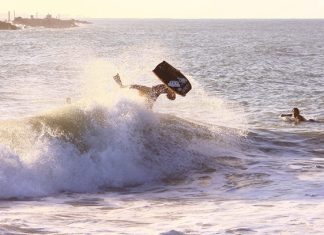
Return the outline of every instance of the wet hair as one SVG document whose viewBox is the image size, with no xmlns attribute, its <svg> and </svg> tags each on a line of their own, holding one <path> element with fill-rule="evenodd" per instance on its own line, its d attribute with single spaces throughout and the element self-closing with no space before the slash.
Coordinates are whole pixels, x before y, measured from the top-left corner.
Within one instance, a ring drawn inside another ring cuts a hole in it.
<svg viewBox="0 0 324 235">
<path fill-rule="evenodd" d="M 175 100 L 176 99 L 176 95 L 173 91 L 169 91 L 167 94 L 167 98 L 171 100 Z"/>
<path fill-rule="evenodd" d="M 297 108 L 293 108 L 292 112 L 295 113 L 297 113 L 298 116 L 300 113 L 299 109 Z"/>
</svg>

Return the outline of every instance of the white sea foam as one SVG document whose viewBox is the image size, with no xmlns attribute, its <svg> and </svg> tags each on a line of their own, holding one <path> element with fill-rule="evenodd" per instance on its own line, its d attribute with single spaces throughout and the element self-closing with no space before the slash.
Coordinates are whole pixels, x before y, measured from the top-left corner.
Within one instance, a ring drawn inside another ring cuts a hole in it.
<svg viewBox="0 0 324 235">
<path fill-rule="evenodd" d="M 116 93 L 117 99 L 106 106 L 96 99 L 90 106 L 80 105 L 69 105 L 61 109 L 38 116 L 16 121 L 12 124 L 3 123 L 1 129 L 3 134 L 2 139 L 6 146 L 1 147 L 1 169 L 0 198 L 45 196 L 62 192 L 94 192 L 109 187 L 123 187 L 170 179 L 182 178 L 192 170 L 197 170 L 207 167 L 209 159 L 225 151 L 220 147 L 226 143 L 225 139 L 219 143 L 214 141 L 212 136 L 216 134 L 214 128 L 210 129 L 169 115 L 160 115 L 147 110 L 139 98 L 131 99 L 135 94 L 126 97 Z M 26 142 L 32 145 L 32 148 L 23 148 Z M 233 140 L 239 136 L 233 131 L 232 136 Z M 17 125 L 21 128 L 10 129 Z M 222 131 L 218 130 L 217 134 Z"/>
<path fill-rule="evenodd" d="M 173 103 L 161 101 L 156 104 L 153 112 L 145 108 L 145 101 L 133 90 L 119 88 L 112 78 L 115 73 L 124 67 L 100 59 L 93 59 L 88 61 L 82 74 L 82 81 L 79 85 L 82 92 L 82 97 L 72 97 L 72 104 L 66 104 L 62 107 L 32 117 L 2 123 L 1 128 L 3 145 L 0 160 L 6 163 L 1 165 L 0 198 L 45 196 L 65 192 L 96 192 L 111 187 L 121 187 L 138 185 L 170 179 L 182 178 L 191 171 L 213 166 L 209 160 L 219 155 L 225 155 L 233 149 L 233 144 L 238 141 L 243 133 L 239 129 L 226 128 L 225 126 L 233 127 L 243 122 L 234 115 L 223 101 L 215 98 L 202 96 L 204 92 L 198 83 L 191 79 L 195 88 L 192 96 L 185 99 L 179 97 L 177 101 Z M 166 110 L 166 105 L 174 115 L 166 115 L 158 114 Z M 219 125 L 224 124 L 222 128 L 209 121 L 217 117 Z M 126 78 L 123 84 L 131 84 L 135 82 Z M 136 72 L 124 71 L 136 78 Z M 205 112 L 204 119 L 198 118 Z M 216 111 L 210 112 L 210 107 Z M 194 109 L 193 113 L 187 111 Z M 160 100 L 166 99 L 162 96 Z"/>
</svg>

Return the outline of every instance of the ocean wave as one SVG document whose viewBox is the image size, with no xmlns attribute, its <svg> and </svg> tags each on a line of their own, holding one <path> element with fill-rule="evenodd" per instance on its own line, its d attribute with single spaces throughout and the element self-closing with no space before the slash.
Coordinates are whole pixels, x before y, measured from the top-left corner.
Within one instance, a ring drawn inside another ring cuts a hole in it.
<svg viewBox="0 0 324 235">
<path fill-rule="evenodd" d="M 197 124 L 172 115 L 155 113 L 147 110 L 141 105 L 127 100 L 121 100 L 111 107 L 95 104 L 87 106 L 69 105 L 65 107 L 45 114 L 23 119 L 4 121 L 0 123 L 0 198 L 14 198 L 46 196 L 62 192 L 95 192 L 113 187 L 127 187 L 156 182 L 166 182 L 171 180 L 184 178 L 193 172 L 213 168 L 217 162 L 212 160 L 219 156 L 229 156 L 224 152 L 229 152 L 240 138 L 239 134 L 233 129 Z"/>
</svg>

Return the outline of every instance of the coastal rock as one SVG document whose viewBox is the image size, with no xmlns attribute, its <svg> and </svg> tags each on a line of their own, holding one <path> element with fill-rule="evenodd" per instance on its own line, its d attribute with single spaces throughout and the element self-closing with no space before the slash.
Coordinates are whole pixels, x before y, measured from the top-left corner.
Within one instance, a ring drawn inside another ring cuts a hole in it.
<svg viewBox="0 0 324 235">
<path fill-rule="evenodd" d="M 0 30 L 15 30 L 19 29 L 18 27 L 10 23 L 5 22 L 1 21 L 0 22 Z"/>
<path fill-rule="evenodd" d="M 16 17 L 14 21 L 15 24 L 18 24 L 31 27 L 36 27 L 55 28 L 71 28 L 79 26 L 76 24 L 78 23 L 87 24 L 90 22 L 83 21 L 73 20 L 75 19 L 68 20 L 64 20 L 53 18 L 52 19 L 51 15 L 46 16 L 48 17 L 42 19 L 38 18 L 32 18 L 34 17 L 28 18 Z"/>
</svg>

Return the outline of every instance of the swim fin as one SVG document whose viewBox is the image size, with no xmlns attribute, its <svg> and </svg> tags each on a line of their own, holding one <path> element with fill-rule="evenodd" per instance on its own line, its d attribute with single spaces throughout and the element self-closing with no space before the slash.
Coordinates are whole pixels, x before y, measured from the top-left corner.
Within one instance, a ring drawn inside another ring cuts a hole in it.
<svg viewBox="0 0 324 235">
<path fill-rule="evenodd" d="M 118 73 L 114 76 L 113 77 L 113 78 L 117 84 L 121 87 L 123 87 L 121 79 L 119 74 Z"/>
</svg>

